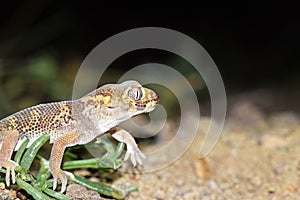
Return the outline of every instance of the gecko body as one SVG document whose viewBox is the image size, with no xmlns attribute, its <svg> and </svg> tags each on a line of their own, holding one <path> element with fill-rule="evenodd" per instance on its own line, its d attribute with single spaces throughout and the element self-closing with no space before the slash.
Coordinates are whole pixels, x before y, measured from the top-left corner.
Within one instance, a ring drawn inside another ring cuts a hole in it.
<svg viewBox="0 0 300 200">
<path fill-rule="evenodd" d="M 42 104 L 25 109 L 0 120 L 0 168 L 6 168 L 6 184 L 10 185 L 10 177 L 15 184 L 15 168 L 17 165 L 11 158 L 13 151 L 17 151 L 22 142 L 26 137 L 30 141 L 27 147 L 40 136 L 46 134 L 50 134 L 50 143 L 53 143 L 50 158 L 50 171 L 53 177 L 53 189 L 56 189 L 58 180 L 62 183 L 61 192 L 65 191 L 67 183 L 67 176 L 69 173 L 61 170 L 60 168 L 64 151 L 66 147 L 87 143 L 91 141 L 96 137 L 106 133 L 110 133 L 117 140 L 126 144 L 127 150 L 125 157 L 126 161 L 129 157 L 133 165 L 142 164 L 141 159 L 145 157 L 138 147 L 133 137 L 126 131 L 117 126 L 119 123 L 139 114 L 152 111 L 159 101 L 158 95 L 153 91 L 147 88 L 143 87 L 136 81 L 126 81 L 120 84 L 108 84 L 101 87 L 76 100 Z"/>
</svg>

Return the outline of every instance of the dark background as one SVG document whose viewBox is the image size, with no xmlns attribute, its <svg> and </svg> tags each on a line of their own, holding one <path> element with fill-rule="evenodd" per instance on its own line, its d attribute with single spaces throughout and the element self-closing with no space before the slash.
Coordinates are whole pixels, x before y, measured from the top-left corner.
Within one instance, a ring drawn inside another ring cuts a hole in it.
<svg viewBox="0 0 300 200">
<path fill-rule="evenodd" d="M 300 73 L 299 62 L 299 22 L 296 5 L 269 4 L 221 5 L 208 6 L 201 3 L 193 4 L 186 2 L 167 4 L 149 2 L 144 4 L 124 4 L 106 5 L 105 3 L 97 4 L 89 2 L 67 1 L 16 1 L 0 6 L 0 90 L 1 116 L 12 111 L 43 101 L 66 99 L 70 97 L 72 84 L 77 70 L 84 58 L 94 47 L 107 38 L 125 30 L 140 27 L 153 26 L 169 28 L 179 31 L 197 40 L 209 53 L 217 65 L 223 78 L 227 93 L 235 93 L 263 87 L 299 87 L 299 78 Z M 122 59 L 123 67 L 137 63 L 163 60 L 163 56 L 151 52 Z M 133 61 L 135 57 L 139 61 Z"/>
</svg>

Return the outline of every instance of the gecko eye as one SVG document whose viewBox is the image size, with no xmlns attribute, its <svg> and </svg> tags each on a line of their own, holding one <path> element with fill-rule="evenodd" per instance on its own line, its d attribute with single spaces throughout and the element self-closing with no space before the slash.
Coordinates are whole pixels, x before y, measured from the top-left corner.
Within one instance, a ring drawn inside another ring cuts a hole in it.
<svg viewBox="0 0 300 200">
<path fill-rule="evenodd" d="M 128 94 L 129 98 L 132 98 L 130 99 L 137 101 L 135 100 L 140 100 L 142 98 L 143 94 L 141 89 L 139 88 L 133 88 L 128 90 Z"/>
</svg>

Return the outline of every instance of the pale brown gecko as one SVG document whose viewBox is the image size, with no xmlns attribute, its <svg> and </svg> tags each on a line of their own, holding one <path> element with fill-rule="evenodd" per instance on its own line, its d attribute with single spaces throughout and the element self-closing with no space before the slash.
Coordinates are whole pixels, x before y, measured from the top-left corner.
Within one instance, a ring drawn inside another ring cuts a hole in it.
<svg viewBox="0 0 300 200">
<path fill-rule="evenodd" d="M 6 184 L 10 186 L 10 175 L 12 179 L 12 183 L 15 183 L 15 168 L 17 165 L 11 158 L 13 151 L 17 151 L 20 145 L 25 138 L 29 138 L 30 142 L 27 147 L 40 136 L 46 134 L 50 134 L 50 143 L 53 143 L 50 158 L 50 171 L 53 177 L 53 189 L 56 190 L 58 179 L 62 183 L 61 192 L 66 191 L 67 179 L 67 175 L 73 175 L 60 169 L 64 152 L 66 147 L 88 143 L 98 136 L 106 133 L 110 133 L 117 140 L 126 144 L 127 150 L 125 156 L 125 160 L 130 159 L 134 166 L 138 163 L 142 164 L 141 159 L 145 157 L 138 147 L 133 137 L 127 131 L 117 127 L 119 123 L 136 115 L 152 111 L 159 101 L 158 95 L 153 91 L 141 86 L 137 81 L 126 81 L 120 84 L 107 84 L 97 89 L 77 100 L 50 103 L 42 104 L 25 109 L 5 118 L 0 121 L 0 168 L 6 168 Z"/>
</svg>

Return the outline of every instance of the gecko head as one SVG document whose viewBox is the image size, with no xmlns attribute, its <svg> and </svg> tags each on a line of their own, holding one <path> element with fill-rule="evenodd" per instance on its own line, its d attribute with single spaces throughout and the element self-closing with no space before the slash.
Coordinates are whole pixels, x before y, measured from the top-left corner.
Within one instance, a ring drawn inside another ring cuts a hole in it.
<svg viewBox="0 0 300 200">
<path fill-rule="evenodd" d="M 143 113 L 147 113 L 153 111 L 159 101 L 158 95 L 153 91 L 149 89 L 144 87 L 136 81 L 126 81 L 119 84 L 107 84 L 86 95 L 79 100 L 85 104 L 84 113 L 91 115 L 90 113 L 95 114 L 97 119 L 107 121 L 113 119 L 118 123 L 130 118 L 133 116 Z"/>
<path fill-rule="evenodd" d="M 142 86 L 142 85 L 135 81 L 126 81 L 122 83 L 118 86 L 120 87 L 122 92 L 120 100 L 122 102 L 123 108 L 123 109 L 127 110 L 128 114 L 132 116 L 135 115 L 142 113 L 146 113 L 151 112 L 155 108 L 159 101 L 159 98 L 157 94 L 153 91 L 152 90 Z"/>
</svg>

